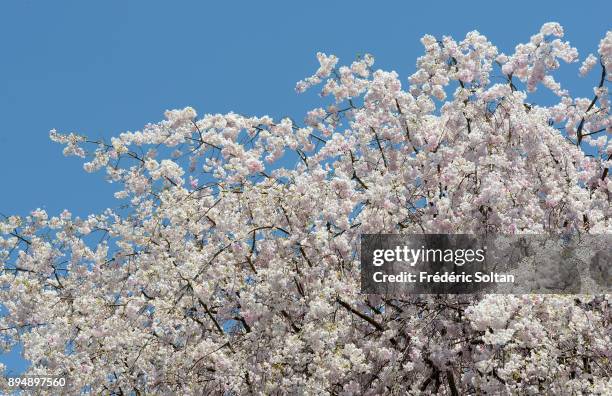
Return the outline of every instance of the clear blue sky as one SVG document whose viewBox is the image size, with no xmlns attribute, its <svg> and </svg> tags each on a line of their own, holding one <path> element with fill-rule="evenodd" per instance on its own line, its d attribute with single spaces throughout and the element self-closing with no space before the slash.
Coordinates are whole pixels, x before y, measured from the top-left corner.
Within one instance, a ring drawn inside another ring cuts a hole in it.
<svg viewBox="0 0 612 396">
<path fill-rule="evenodd" d="M 297 95 L 294 91 L 295 82 L 317 70 L 316 51 L 335 53 L 345 62 L 351 62 L 358 53 L 370 52 L 376 56 L 376 67 L 396 70 L 404 81 L 415 69 L 415 60 L 423 51 L 418 38 L 427 33 L 463 38 L 468 31 L 477 30 L 484 34 L 506 53 L 511 53 L 516 43 L 526 41 L 546 21 L 558 21 L 565 27 L 567 39 L 579 49 L 581 58 L 596 50 L 600 39 L 611 26 L 610 8 L 606 1 L 561 2 L 521 1 L 504 2 L 484 1 L 301 1 L 106 1 L 102 2 L 5 0 L 0 3 L 0 213 L 24 215 L 40 206 L 55 215 L 65 208 L 80 216 L 117 205 L 111 195 L 115 187 L 104 182 L 102 173 L 92 175 L 84 173 L 81 160 L 62 157 L 61 147 L 48 139 L 48 132 L 52 127 L 64 132 L 75 131 L 93 137 L 109 137 L 126 130 L 136 130 L 148 122 L 161 120 L 164 110 L 192 105 L 200 114 L 233 111 L 250 115 L 291 116 L 301 122 L 305 110 L 318 106 L 315 94 Z M 587 81 L 575 78 L 579 65 L 565 66 L 563 73 L 573 80 L 567 87 L 575 94 L 589 95 L 597 77 L 594 72 Z M 21 370 L 24 365 L 14 354 L 0 358 L 10 368 Z"/>
</svg>

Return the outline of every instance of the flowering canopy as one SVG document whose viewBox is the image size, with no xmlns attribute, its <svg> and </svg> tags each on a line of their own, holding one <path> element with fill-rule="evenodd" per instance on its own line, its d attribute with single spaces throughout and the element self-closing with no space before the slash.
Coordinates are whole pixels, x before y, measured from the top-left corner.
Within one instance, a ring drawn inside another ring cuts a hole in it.
<svg viewBox="0 0 612 396">
<path fill-rule="evenodd" d="M 0 253 L 4 268 L 0 280 L 1 300 L 8 313 L 0 319 L 3 348 L 21 343 L 31 364 L 27 374 L 68 375 L 73 392 L 88 386 L 94 393 L 117 394 L 368 394 L 571 394 L 612 392 L 609 296 L 380 296 L 359 294 L 359 235 L 363 233 L 612 233 L 610 198 L 612 181 L 608 176 L 612 153 L 608 70 L 612 69 L 612 31 L 601 40 L 598 54 L 586 56 L 579 73 L 596 82 L 592 98 L 575 98 L 550 75 L 563 62 L 578 62 L 578 51 L 563 39 L 563 29 L 558 23 L 546 23 L 527 43 L 518 45 L 512 55 L 503 54 L 481 34 L 473 30 L 463 39 L 422 37 L 425 50 L 405 89 L 397 73 L 373 69 L 374 57 L 365 54 L 348 66 L 337 66 L 338 58 L 318 53 L 319 70 L 296 85 L 299 92 L 322 84 L 321 95 L 333 97 L 333 105 L 308 112 L 303 127 L 288 119 L 222 114 L 198 116 L 193 108 L 165 112 L 165 120 L 113 138 L 110 142 L 51 131 L 51 139 L 65 145 L 64 154 L 88 158 L 85 168 L 90 173 L 104 168 L 109 180 L 122 186 L 116 197 L 125 201 L 124 207 L 81 219 L 66 211 L 54 218 L 38 208 L 25 218 L 9 217 L 1 222 Z M 546 88 L 556 95 L 555 105 L 547 106 L 530 103 L 530 93 Z M 285 158 L 296 158 L 296 164 L 288 167 Z"/>
</svg>

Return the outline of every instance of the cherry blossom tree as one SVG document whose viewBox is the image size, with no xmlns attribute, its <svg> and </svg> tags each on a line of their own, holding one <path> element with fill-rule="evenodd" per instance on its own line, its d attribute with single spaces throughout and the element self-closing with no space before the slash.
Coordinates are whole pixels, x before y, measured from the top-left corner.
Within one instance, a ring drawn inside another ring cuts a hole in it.
<svg viewBox="0 0 612 396">
<path fill-rule="evenodd" d="M 448 394 L 612 394 L 609 295 L 434 295 L 394 296 L 360 294 L 359 235 L 367 233 L 578 233 L 607 234 L 612 233 L 610 111 L 608 88 L 612 66 L 612 31 L 600 40 L 598 53 L 586 56 L 579 73 L 594 86 L 592 98 L 573 97 L 551 74 L 563 63 L 579 62 L 578 51 L 563 39 L 563 27 L 547 22 L 536 35 L 507 56 L 475 30 L 459 42 L 450 37 L 423 36 L 424 53 L 417 61 L 417 69 L 404 86 L 397 73 L 374 69 L 374 58 L 366 54 L 347 66 L 339 66 L 336 56 L 319 53 L 317 73 L 296 84 L 299 92 L 321 85 L 322 106 L 307 113 L 303 126 L 288 118 L 248 117 L 233 113 L 198 116 L 193 108 L 167 111 L 164 120 L 104 141 L 51 130 L 51 139 L 64 145 L 64 154 L 86 158 L 86 172 L 104 170 L 109 181 L 120 185 L 121 207 L 81 219 L 66 211 L 55 217 L 38 208 L 27 217 L 7 216 L 0 222 L 1 300 L 7 313 L 0 320 L 3 349 L 21 344 L 31 364 L 26 374 L 51 374 L 69 377 L 69 393 L 87 389 L 97 394 L 304 394 L 311 395 Z M 531 98 L 535 90 L 550 90 L 553 105 L 535 104 Z"/>
</svg>

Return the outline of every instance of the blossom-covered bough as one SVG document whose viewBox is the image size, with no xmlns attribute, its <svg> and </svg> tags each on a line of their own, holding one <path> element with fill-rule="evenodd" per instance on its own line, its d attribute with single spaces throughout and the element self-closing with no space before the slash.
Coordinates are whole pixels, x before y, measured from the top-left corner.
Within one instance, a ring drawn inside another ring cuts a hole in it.
<svg viewBox="0 0 612 396">
<path fill-rule="evenodd" d="M 1 342 L 5 350 L 20 342 L 31 365 L 26 373 L 68 376 L 70 393 L 85 389 L 97 394 L 300 394 L 367 395 L 390 394 L 611 394 L 610 295 L 375 296 L 359 294 L 359 235 L 365 233 L 611 233 L 611 180 L 608 173 L 612 153 L 608 71 L 612 69 L 612 31 L 600 41 L 598 55 L 588 55 L 579 72 L 595 85 L 592 98 L 574 98 L 550 75 L 561 63 L 578 61 L 578 51 L 562 39 L 563 27 L 549 22 L 511 55 L 504 55 L 479 32 L 470 32 L 463 41 L 424 36 L 425 51 L 405 89 L 396 73 L 373 69 L 374 59 L 367 54 L 348 66 L 337 66 L 338 58 L 320 53 L 317 73 L 297 84 L 298 92 L 319 84 L 333 104 L 308 112 L 303 127 L 292 121 L 234 114 L 197 116 L 193 108 L 166 112 L 166 120 L 114 138 L 109 142 L 89 140 L 82 135 L 51 132 L 51 139 L 65 145 L 64 154 L 88 158 L 85 171 L 105 170 L 109 180 L 122 186 L 116 196 L 125 206 L 83 219 L 64 212 L 55 218 L 38 209 L 25 218 L 13 216 L 2 218 L 0 297 L 7 313 L 0 319 Z M 557 98 L 550 107 L 530 102 L 530 93 L 548 88 Z"/>
</svg>

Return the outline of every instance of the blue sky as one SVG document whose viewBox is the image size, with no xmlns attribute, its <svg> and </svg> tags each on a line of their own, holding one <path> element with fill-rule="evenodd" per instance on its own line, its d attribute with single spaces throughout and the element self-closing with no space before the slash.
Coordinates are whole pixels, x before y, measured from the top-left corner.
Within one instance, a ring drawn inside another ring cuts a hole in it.
<svg viewBox="0 0 612 396">
<path fill-rule="evenodd" d="M 103 182 L 103 173 L 91 175 L 84 172 L 80 159 L 62 157 L 61 147 L 48 139 L 48 132 L 52 127 L 64 132 L 78 132 L 93 137 L 109 137 L 126 130 L 136 130 L 148 122 L 161 120 L 164 110 L 192 105 L 200 114 L 233 111 L 250 115 L 290 116 L 301 122 L 305 111 L 318 105 L 315 93 L 298 95 L 294 91 L 295 82 L 317 70 L 316 51 L 334 53 L 347 63 L 366 51 L 376 56 L 376 68 L 397 70 L 404 82 L 415 69 L 415 60 L 423 51 L 418 38 L 427 33 L 463 38 L 468 31 L 477 30 L 484 34 L 504 52 L 511 53 L 516 43 L 526 41 L 546 21 L 558 21 L 565 27 L 566 38 L 580 50 L 581 59 L 597 49 L 597 44 L 611 24 L 605 1 L 561 2 L 520 1 L 506 2 L 476 1 L 421 2 L 395 1 L 215 1 L 108 1 L 102 2 L 5 0 L 0 3 L 0 178 L 0 213 L 24 215 L 38 206 L 55 215 L 65 208 L 80 216 L 117 205 L 111 194 L 116 188 Z M 576 78 L 579 64 L 562 67 L 561 81 L 574 94 L 589 96 L 598 74 L 593 72 L 586 81 Z M 9 368 L 20 369 L 24 366 L 13 354 L 0 358 Z"/>
</svg>

